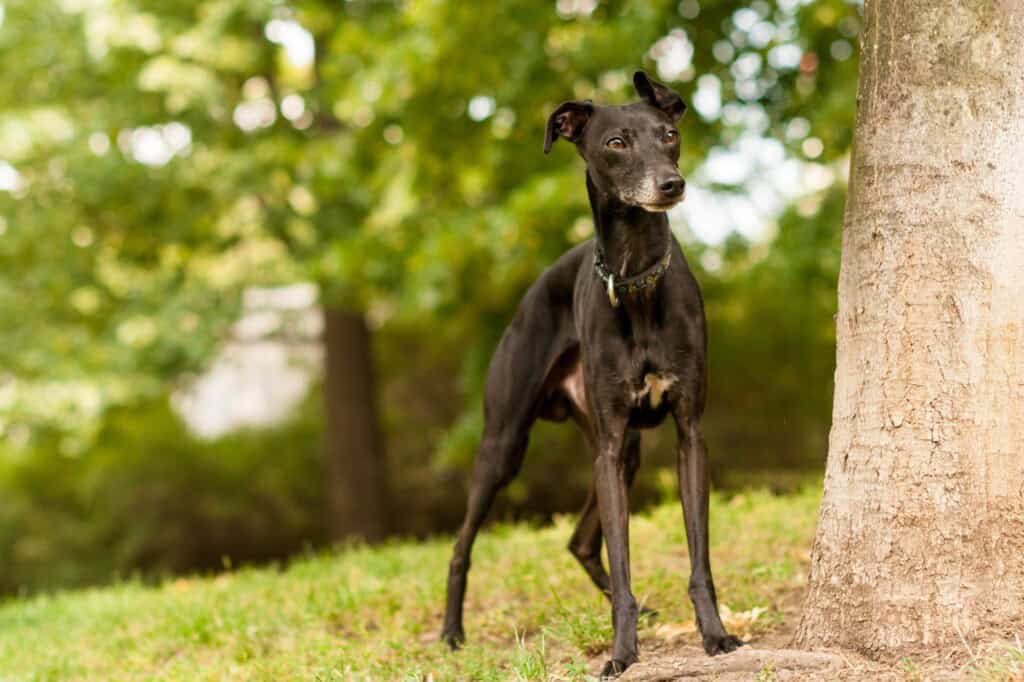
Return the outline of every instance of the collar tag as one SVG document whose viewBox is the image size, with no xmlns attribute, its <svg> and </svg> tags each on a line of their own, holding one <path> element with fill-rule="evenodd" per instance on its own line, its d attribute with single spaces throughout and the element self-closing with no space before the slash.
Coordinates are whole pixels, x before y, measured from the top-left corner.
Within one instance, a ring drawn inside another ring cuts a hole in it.
<svg viewBox="0 0 1024 682">
<path fill-rule="evenodd" d="M 614 276 L 610 274 L 609 275 L 606 280 L 607 294 L 612 307 L 619 307 L 619 301 L 615 293 L 615 289 Z"/>
</svg>

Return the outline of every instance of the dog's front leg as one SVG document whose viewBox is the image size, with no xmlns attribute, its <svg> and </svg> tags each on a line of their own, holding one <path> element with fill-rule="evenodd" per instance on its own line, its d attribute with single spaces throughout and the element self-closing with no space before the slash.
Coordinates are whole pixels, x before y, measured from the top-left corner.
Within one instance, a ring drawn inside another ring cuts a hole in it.
<svg viewBox="0 0 1024 682">
<path fill-rule="evenodd" d="M 623 671 L 637 660 L 637 628 L 638 608 L 630 586 L 628 524 L 628 501 L 624 446 L 627 426 L 625 419 L 610 419 L 598 429 L 597 455 L 594 465 L 594 476 L 602 531 L 607 545 L 611 582 L 612 617 L 614 632 L 614 641 L 611 660 L 607 662 L 601 676 L 614 676 Z"/>
<path fill-rule="evenodd" d="M 678 434 L 677 461 L 680 497 L 682 502 L 691 569 L 689 592 L 696 614 L 697 625 L 701 633 L 705 651 L 710 655 L 731 652 L 743 644 L 740 640 L 726 632 L 719 615 L 709 556 L 709 535 L 708 526 L 709 504 L 709 481 L 706 446 L 699 420 L 694 416 L 682 411 L 683 406 L 677 404 L 674 413 Z"/>
</svg>

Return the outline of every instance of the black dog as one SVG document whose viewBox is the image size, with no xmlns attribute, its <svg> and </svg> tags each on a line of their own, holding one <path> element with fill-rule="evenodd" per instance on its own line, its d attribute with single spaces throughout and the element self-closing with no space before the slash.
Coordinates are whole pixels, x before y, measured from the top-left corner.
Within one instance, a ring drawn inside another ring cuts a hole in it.
<svg viewBox="0 0 1024 682">
<path fill-rule="evenodd" d="M 725 631 L 718 612 L 708 553 L 708 476 L 706 448 L 700 424 L 706 397 L 706 328 L 701 293 L 672 234 L 665 212 L 684 198 L 685 184 L 678 171 L 679 135 L 675 126 L 687 107 L 677 94 L 637 71 L 633 83 L 642 101 L 624 106 L 597 106 L 588 101 L 563 102 L 548 118 L 544 152 L 561 136 L 574 143 L 587 165 L 586 182 L 597 237 L 568 251 L 531 286 L 492 358 L 486 382 L 484 432 L 472 478 L 467 512 L 449 567 L 447 609 L 441 637 L 454 648 L 464 640 L 462 613 L 471 546 L 498 490 L 510 482 L 520 469 L 533 420 L 541 418 L 559 421 L 574 418 L 594 451 L 594 480 L 569 547 L 599 589 L 610 595 L 615 636 L 612 654 L 601 675 L 616 675 L 636 661 L 638 608 L 630 586 L 627 492 L 639 464 L 640 428 L 656 426 L 671 413 L 678 431 L 678 474 L 691 566 L 689 589 L 706 652 L 711 655 L 735 650 L 742 642 Z M 607 542 L 610 578 L 600 559 L 602 535 Z"/>
</svg>

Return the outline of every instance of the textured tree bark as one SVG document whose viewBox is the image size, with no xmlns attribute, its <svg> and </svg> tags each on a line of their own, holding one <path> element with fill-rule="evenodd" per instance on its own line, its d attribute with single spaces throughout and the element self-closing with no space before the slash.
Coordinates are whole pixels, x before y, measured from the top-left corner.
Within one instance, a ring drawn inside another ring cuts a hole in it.
<svg viewBox="0 0 1024 682">
<path fill-rule="evenodd" d="M 870 0 L 866 1 L 857 123 L 843 238 L 837 326 L 838 343 L 835 397 L 824 496 L 812 559 L 810 587 L 797 637 L 799 646 L 839 645 L 882 659 L 930 647 L 953 646 L 1018 630 L 1024 620 L 1024 2 L 1013 0 Z"/>
<path fill-rule="evenodd" d="M 339 309 L 325 308 L 325 394 L 327 419 L 326 436 L 326 476 L 329 519 L 328 528 L 333 540 L 358 537 L 368 540 L 378 540 L 386 535 L 389 525 L 389 489 L 384 448 L 378 425 L 370 332 L 362 315 Z"/>
</svg>

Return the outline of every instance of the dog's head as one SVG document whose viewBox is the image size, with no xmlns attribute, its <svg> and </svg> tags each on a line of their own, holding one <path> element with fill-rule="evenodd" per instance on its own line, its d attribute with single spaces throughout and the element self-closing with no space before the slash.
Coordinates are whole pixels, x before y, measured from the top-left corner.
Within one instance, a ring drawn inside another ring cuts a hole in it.
<svg viewBox="0 0 1024 682">
<path fill-rule="evenodd" d="M 642 70 L 634 74 L 634 86 L 642 101 L 620 106 L 598 106 L 589 101 L 572 101 L 561 104 L 548 118 L 544 149 L 547 154 L 559 136 L 573 142 L 587 164 L 588 173 L 598 190 L 630 206 L 638 206 L 650 211 L 665 211 L 684 199 L 685 183 L 677 168 L 681 141 L 675 125 L 687 108 L 680 95 L 652 80 Z"/>
</svg>

